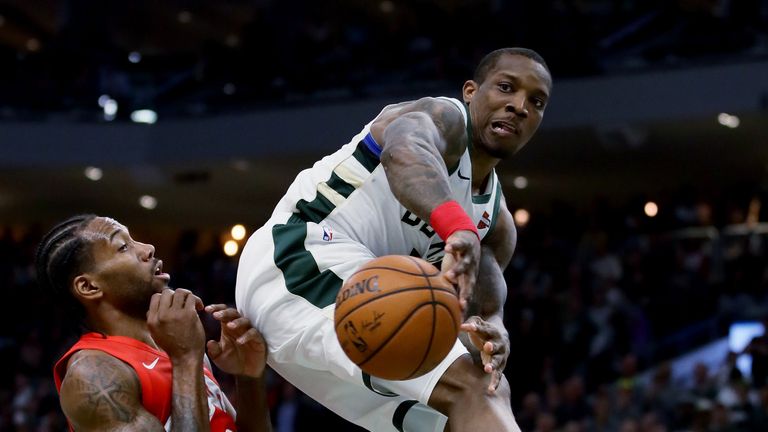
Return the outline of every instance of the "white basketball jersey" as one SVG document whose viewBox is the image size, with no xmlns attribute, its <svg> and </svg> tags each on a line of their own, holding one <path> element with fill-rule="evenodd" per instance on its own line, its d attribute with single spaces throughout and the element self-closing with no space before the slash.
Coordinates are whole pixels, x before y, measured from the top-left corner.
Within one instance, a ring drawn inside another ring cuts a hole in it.
<svg viewBox="0 0 768 432">
<path fill-rule="evenodd" d="M 363 244 L 376 256 L 395 254 L 417 256 L 435 264 L 442 260 L 444 243 L 429 225 L 400 204 L 391 191 L 384 169 L 379 160 L 381 149 L 370 134 L 371 121 L 347 144 L 336 152 L 315 163 L 313 167 L 300 173 L 276 207 L 276 212 L 293 212 L 292 223 L 313 222 L 323 227 L 323 240 L 332 241 L 334 234 L 348 237 Z M 502 193 L 495 171 L 491 173 L 484 190 L 478 195 L 473 195 L 471 178 L 472 168 L 468 144 L 458 164 L 448 175 L 453 199 L 457 201 L 474 221 L 482 240 L 494 227 Z M 464 104 L 454 98 L 441 98 L 454 104 L 462 113 L 469 128 L 470 120 Z"/>
</svg>

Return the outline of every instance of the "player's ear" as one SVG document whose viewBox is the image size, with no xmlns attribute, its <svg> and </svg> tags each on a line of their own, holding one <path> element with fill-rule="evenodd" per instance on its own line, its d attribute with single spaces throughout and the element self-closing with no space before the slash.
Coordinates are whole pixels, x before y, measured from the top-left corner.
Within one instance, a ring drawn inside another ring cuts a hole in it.
<svg viewBox="0 0 768 432">
<path fill-rule="evenodd" d="M 89 300 L 103 297 L 103 292 L 94 282 L 94 277 L 86 272 L 75 277 L 73 281 L 73 290 L 76 297 Z"/>
<path fill-rule="evenodd" d="M 463 97 L 465 104 L 469 104 L 479 85 L 473 80 L 469 80 L 464 83 L 463 88 Z"/>
</svg>

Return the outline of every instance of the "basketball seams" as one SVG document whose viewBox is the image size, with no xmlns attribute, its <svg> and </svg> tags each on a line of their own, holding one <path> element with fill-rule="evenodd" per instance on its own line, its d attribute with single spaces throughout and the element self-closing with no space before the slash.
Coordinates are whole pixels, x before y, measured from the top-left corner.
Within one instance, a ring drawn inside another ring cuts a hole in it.
<svg viewBox="0 0 768 432">
<path fill-rule="evenodd" d="M 427 274 L 424 268 L 421 263 L 425 261 L 422 259 L 417 260 L 415 257 L 409 256 L 404 256 L 407 260 L 413 263 L 421 272 L 424 277 L 432 277 L 440 274 L 440 270 L 428 263 L 426 263 L 430 266 L 435 268 L 436 272 L 437 273 L 431 274 Z"/>
<path fill-rule="evenodd" d="M 378 354 L 378 352 L 385 348 L 389 342 L 393 339 L 420 309 L 426 306 L 433 305 L 434 302 L 429 301 L 418 304 L 410 312 L 410 313 L 403 318 L 393 330 L 390 335 L 383 339 L 377 348 L 357 365 L 362 367 L 362 366 Z"/>
<path fill-rule="evenodd" d="M 458 328 L 460 324 L 454 317 L 453 311 L 447 305 L 442 302 L 436 300 L 435 303 L 436 305 L 445 309 L 453 324 L 453 328 Z M 457 335 L 458 337 L 458 333 L 457 331 Z"/>
<path fill-rule="evenodd" d="M 429 293 L 432 301 L 431 304 L 431 310 L 432 314 L 430 334 L 427 344 L 427 348 L 424 352 L 421 360 L 413 371 L 408 375 L 406 379 L 413 377 L 421 368 L 428 357 L 432 349 L 432 345 L 434 341 L 436 321 L 436 312 L 435 303 L 436 301 L 434 292 L 430 278 L 426 273 L 420 263 L 410 256 L 406 258 L 414 263 L 420 270 L 429 287 Z M 407 319 L 403 321 L 407 322 Z"/>
<path fill-rule="evenodd" d="M 338 341 L 344 345 L 351 343 L 355 344 L 357 351 L 351 345 L 345 348 L 346 355 L 364 371 L 374 376 L 395 380 L 405 380 L 420 376 L 435 367 L 455 343 L 460 323 L 460 314 L 455 287 L 441 275 L 441 271 L 420 257 L 403 255 L 390 255 L 376 258 L 364 264 L 347 277 L 343 284 L 345 291 L 338 294 L 334 320 Z M 390 318 L 382 318 L 384 312 Z M 381 326 L 377 331 L 372 329 Z"/>
</svg>

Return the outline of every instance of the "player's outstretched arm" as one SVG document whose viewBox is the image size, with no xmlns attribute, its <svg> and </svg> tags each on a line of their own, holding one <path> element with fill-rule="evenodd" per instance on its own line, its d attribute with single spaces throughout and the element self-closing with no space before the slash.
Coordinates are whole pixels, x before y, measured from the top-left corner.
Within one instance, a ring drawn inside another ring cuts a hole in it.
<svg viewBox="0 0 768 432">
<path fill-rule="evenodd" d="M 381 162 L 385 169 L 390 188 L 402 205 L 422 219 L 428 221 L 446 243 L 446 255 L 442 269 L 447 278 L 459 286 L 460 306 L 465 309 L 475 282 L 480 254 L 479 241 L 474 224 L 459 205 L 452 201 L 447 168 L 455 166 L 466 148 L 467 134 L 463 115 L 452 103 L 435 98 L 425 98 L 416 102 L 388 124 L 383 132 Z"/>
<path fill-rule="evenodd" d="M 513 219 L 503 199 L 494 230 L 483 241 L 478 280 L 472 298 L 470 299 L 467 314 L 471 315 L 462 326 L 468 337 L 461 337 L 466 346 L 478 356 L 485 372 L 491 375 L 489 391 L 495 391 L 500 381 L 510 351 L 508 334 L 503 322 L 503 308 L 507 294 L 507 287 L 503 275 L 503 271 L 511 260 L 516 244 L 516 231 Z"/>
<path fill-rule="evenodd" d="M 104 352 L 93 350 L 83 350 L 73 355 L 71 359 L 60 389 L 60 401 L 63 412 L 76 431 L 149 431 L 164 432 L 163 424 L 143 407 L 141 400 L 141 390 L 139 380 L 135 372 L 126 363 Z"/>
<path fill-rule="evenodd" d="M 237 399 L 240 403 L 236 417 L 238 430 L 245 432 L 267 432 L 272 430 L 268 406 L 266 398 L 266 386 L 264 372 L 266 367 L 267 347 L 262 335 L 253 327 L 248 319 L 244 317 L 234 308 L 230 308 L 223 304 L 208 305 L 205 310 L 221 323 L 221 335 L 219 341 L 211 340 L 207 343 L 209 356 L 219 369 L 235 376 L 237 393 Z"/>
</svg>

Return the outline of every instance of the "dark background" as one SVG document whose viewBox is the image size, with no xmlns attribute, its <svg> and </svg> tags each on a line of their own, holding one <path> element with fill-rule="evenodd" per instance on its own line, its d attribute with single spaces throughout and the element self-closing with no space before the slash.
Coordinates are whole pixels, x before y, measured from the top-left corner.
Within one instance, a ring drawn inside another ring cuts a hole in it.
<svg viewBox="0 0 768 432">
<path fill-rule="evenodd" d="M 345 142 L 386 104 L 428 95 L 459 96 L 461 86 L 484 53 L 503 46 L 526 46 L 543 54 L 556 82 L 540 132 L 519 155 L 499 166 L 510 210 L 529 210 L 530 222 L 520 226 L 517 256 L 506 273 L 510 293 L 505 311 L 513 349 L 506 372 L 513 389 L 513 406 L 524 430 L 768 430 L 768 389 L 751 375 L 738 376 L 722 356 L 706 359 L 708 390 L 696 390 L 693 369 L 665 371 L 679 355 L 725 336 L 730 323 L 766 317 L 765 206 L 768 165 L 768 3 L 764 0 L 421 1 L 102 1 L 0 1 L 0 285 L 6 295 L 6 311 L 0 320 L 0 430 L 64 430 L 49 372 L 53 361 L 72 340 L 60 324 L 67 319 L 36 288 L 31 262 L 38 239 L 56 220 L 85 211 L 113 216 L 130 227 L 135 238 L 154 243 L 178 287 L 192 288 L 208 302 L 231 302 L 237 261 L 220 252 L 231 224 L 243 223 L 250 233 L 263 222 L 298 171 Z M 280 430 L 310 430 L 308 426 L 347 427 L 275 376 L 269 378 L 273 421 Z M 131 122 L 132 111 L 154 109 L 158 121 L 150 125 Z M 730 129 L 718 123 L 720 113 L 739 116 L 739 127 Z M 82 174 L 87 166 L 101 168 L 104 177 L 92 182 Z M 159 204 L 151 211 L 138 205 L 141 195 L 153 195 Z M 647 200 L 658 204 L 659 214 L 651 219 L 642 212 Z M 113 100 L 118 111 L 107 115 L 100 102 Z M 518 190 L 513 179 L 525 176 L 528 187 Z"/>
</svg>

